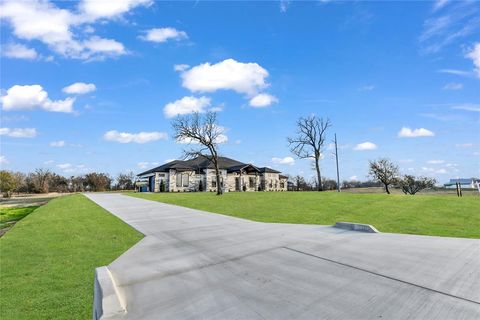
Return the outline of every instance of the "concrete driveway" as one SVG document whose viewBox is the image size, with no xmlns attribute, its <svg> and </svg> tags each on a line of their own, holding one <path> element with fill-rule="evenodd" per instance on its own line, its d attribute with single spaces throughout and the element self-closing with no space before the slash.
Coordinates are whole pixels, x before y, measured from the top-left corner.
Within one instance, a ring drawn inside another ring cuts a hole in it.
<svg viewBox="0 0 480 320">
<path fill-rule="evenodd" d="M 480 240 L 378 233 L 373 234 L 342 230 L 328 226 L 276 224 L 261 223 L 115 194 L 86 194 L 89 198 L 144 234 L 145 238 L 105 268 L 97 269 L 95 317 L 105 319 L 431 319 L 480 319 Z"/>
</svg>

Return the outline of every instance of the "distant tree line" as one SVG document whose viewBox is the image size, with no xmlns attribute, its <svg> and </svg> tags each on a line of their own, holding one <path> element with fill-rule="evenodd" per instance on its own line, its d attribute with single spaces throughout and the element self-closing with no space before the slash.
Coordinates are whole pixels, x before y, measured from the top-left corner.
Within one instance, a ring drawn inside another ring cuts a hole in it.
<svg viewBox="0 0 480 320">
<path fill-rule="evenodd" d="M 65 177 L 46 169 L 37 169 L 33 172 L 29 173 L 16 172 L 4 170 L 0 171 L 0 191 L 4 197 L 9 197 L 14 193 L 42 193 L 57 192 L 62 193 L 73 192 L 96 191 L 119 190 L 134 190 L 135 176 L 133 172 L 119 174 L 114 179 L 108 173 L 94 172 L 88 173 L 84 175 Z"/>
</svg>

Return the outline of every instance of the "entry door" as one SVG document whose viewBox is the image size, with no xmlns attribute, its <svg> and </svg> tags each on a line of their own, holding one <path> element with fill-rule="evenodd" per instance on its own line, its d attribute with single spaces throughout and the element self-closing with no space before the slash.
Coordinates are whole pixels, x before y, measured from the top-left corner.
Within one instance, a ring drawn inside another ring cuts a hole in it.
<svg viewBox="0 0 480 320">
<path fill-rule="evenodd" d="M 241 191 L 240 180 L 239 176 L 238 178 L 237 176 L 235 179 L 235 190 L 237 191 Z"/>
</svg>

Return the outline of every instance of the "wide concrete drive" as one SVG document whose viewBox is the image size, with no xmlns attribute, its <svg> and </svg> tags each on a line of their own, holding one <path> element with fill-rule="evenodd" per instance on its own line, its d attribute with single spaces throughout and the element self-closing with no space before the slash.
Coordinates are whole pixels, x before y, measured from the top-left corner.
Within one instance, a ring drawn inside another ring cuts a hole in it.
<svg viewBox="0 0 480 320">
<path fill-rule="evenodd" d="M 259 223 L 116 194 L 89 194 L 88 197 L 146 235 L 144 239 L 108 266 L 127 311 L 118 318 L 139 319 L 410 319 L 480 319 L 480 240 L 388 234 L 370 234 L 343 230 L 325 226 L 274 224 Z"/>
</svg>

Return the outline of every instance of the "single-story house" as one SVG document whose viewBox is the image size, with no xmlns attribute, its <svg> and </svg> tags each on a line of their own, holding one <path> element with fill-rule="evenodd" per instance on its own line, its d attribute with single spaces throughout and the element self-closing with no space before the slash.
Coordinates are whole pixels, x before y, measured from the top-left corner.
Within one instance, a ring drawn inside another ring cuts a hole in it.
<svg viewBox="0 0 480 320">
<path fill-rule="evenodd" d="M 200 156 L 190 160 L 175 160 L 141 173 L 137 175 L 136 189 L 140 192 L 160 192 L 162 188 L 167 192 L 209 191 L 216 192 L 217 184 L 213 162 L 205 156 Z M 222 187 L 225 192 L 240 191 L 287 191 L 287 177 L 282 175 L 279 171 L 266 167 L 257 167 L 252 164 L 245 163 L 225 157 L 219 157 L 218 162 L 221 176 L 220 181 Z"/>
</svg>

